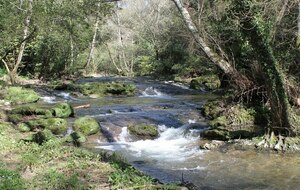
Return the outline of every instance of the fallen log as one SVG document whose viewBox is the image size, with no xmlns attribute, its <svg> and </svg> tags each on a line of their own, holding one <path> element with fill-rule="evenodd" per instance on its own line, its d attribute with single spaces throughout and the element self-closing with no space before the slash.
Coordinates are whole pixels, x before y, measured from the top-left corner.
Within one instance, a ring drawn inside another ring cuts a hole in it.
<svg viewBox="0 0 300 190">
<path fill-rule="evenodd" d="M 74 109 L 88 108 L 92 105 L 89 104 L 87 104 L 83 105 L 75 106 Z"/>
</svg>

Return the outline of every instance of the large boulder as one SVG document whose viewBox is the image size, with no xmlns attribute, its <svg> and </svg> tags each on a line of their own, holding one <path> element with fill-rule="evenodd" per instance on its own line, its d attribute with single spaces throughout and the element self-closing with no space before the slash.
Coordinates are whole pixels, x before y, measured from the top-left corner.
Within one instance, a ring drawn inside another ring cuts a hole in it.
<svg viewBox="0 0 300 190">
<path fill-rule="evenodd" d="M 74 123 L 74 130 L 77 132 L 79 132 L 86 136 L 90 135 L 95 134 L 100 131 L 100 126 L 96 119 L 95 119 L 91 117 L 81 117 L 77 119 L 76 119 Z"/>
<path fill-rule="evenodd" d="M 4 95 L 4 99 L 12 103 L 13 104 L 21 104 L 37 102 L 40 98 L 38 94 L 33 90 L 32 89 L 28 89 L 21 87 L 8 87 L 5 91 L 3 97 Z"/>
<path fill-rule="evenodd" d="M 21 105 L 23 106 L 19 106 L 10 111 L 10 114 L 19 114 L 23 116 L 37 116 L 47 118 L 52 117 L 53 115 L 51 110 L 43 108 L 41 108 L 35 105 Z"/>
<path fill-rule="evenodd" d="M 132 84 L 127 84 L 119 82 L 113 82 L 109 83 L 88 83 L 81 85 L 80 85 L 79 89 L 82 94 L 95 97 L 100 97 L 106 95 L 126 95 L 131 96 L 129 95 L 134 95 L 136 91 L 136 86 Z"/>
<path fill-rule="evenodd" d="M 10 121 L 16 124 L 20 122 L 22 122 L 35 119 L 44 119 L 56 117 L 59 118 L 64 118 L 69 117 L 74 115 L 74 111 L 71 105 L 67 103 L 61 103 L 56 105 L 52 108 L 51 109 L 47 108 L 43 108 L 36 105 L 22 105 L 15 108 L 10 111 L 8 117 L 9 121 Z"/>
<path fill-rule="evenodd" d="M 143 138 L 154 138 L 158 136 L 158 134 L 159 134 L 156 126 L 147 124 L 137 124 L 133 125 L 129 125 L 128 128 L 129 133 L 132 135 Z"/>
<path fill-rule="evenodd" d="M 211 102 L 207 102 L 203 108 L 203 112 L 206 117 L 210 119 L 210 123 L 211 129 L 203 132 L 202 135 L 203 138 L 211 140 L 224 140 L 244 138 L 251 138 L 258 135 L 264 133 L 263 128 L 257 125 L 256 120 L 258 114 L 255 110 L 251 108 L 247 108 L 243 106 L 238 104 L 234 105 L 227 105 L 223 102 L 219 101 L 215 101 Z"/>
<path fill-rule="evenodd" d="M 49 118 L 45 119 L 40 119 L 27 121 L 25 124 L 27 124 L 30 128 L 32 130 L 36 128 L 42 128 L 50 130 L 53 134 L 58 135 L 65 133 L 67 131 L 68 127 L 67 121 L 65 119 L 57 118 Z"/>
</svg>

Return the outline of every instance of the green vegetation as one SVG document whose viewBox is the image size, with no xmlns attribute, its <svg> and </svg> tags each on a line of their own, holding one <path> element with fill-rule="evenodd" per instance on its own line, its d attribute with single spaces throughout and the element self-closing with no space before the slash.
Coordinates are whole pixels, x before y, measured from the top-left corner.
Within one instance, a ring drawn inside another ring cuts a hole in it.
<svg viewBox="0 0 300 190">
<path fill-rule="evenodd" d="M 149 177 L 144 175 L 120 160 L 115 158 L 109 158 L 110 163 L 101 161 L 102 156 L 98 154 L 94 154 L 84 149 L 71 146 L 66 146 L 68 141 L 68 137 L 59 138 L 53 135 L 50 131 L 46 129 L 34 134 L 21 133 L 17 130 L 9 123 L 1 123 L 0 124 L 0 186 L 2 190 L 15 189 L 35 189 L 39 190 L 51 188 L 52 189 L 91 189 L 104 188 L 115 189 L 136 187 L 143 189 L 163 189 L 176 190 L 180 187 L 157 184 L 154 180 Z M 9 161 L 5 158 L 9 156 Z"/>
<path fill-rule="evenodd" d="M 192 79 L 190 83 L 190 88 L 198 90 L 202 88 L 206 89 L 207 90 L 214 90 L 219 88 L 221 84 L 221 82 L 218 76 L 214 74 L 210 74 L 212 75 L 205 75 Z"/>
<path fill-rule="evenodd" d="M 135 93 L 136 88 L 135 85 L 131 84 L 127 84 L 119 82 L 114 82 L 110 83 L 87 83 L 79 86 L 79 90 L 82 94 L 87 95 L 92 95 L 100 97 L 106 95 L 134 95 Z"/>
<path fill-rule="evenodd" d="M 74 123 L 74 129 L 76 132 L 80 132 L 84 135 L 90 135 L 95 134 L 100 131 L 100 126 L 96 119 L 91 117 L 81 117 L 77 119 L 76 119 Z"/>
<path fill-rule="evenodd" d="M 213 129 L 208 130 L 203 133 L 203 137 L 208 139 L 223 140 L 235 139 L 246 138 L 250 138 L 254 137 L 258 135 L 262 135 L 264 131 L 263 126 L 258 126 L 264 123 L 261 122 L 257 123 L 256 117 L 261 117 L 260 120 L 263 120 L 263 116 L 261 112 L 257 112 L 251 108 L 246 108 L 243 106 L 238 104 L 238 105 L 225 104 L 225 102 L 219 101 L 210 101 L 205 104 L 203 108 L 203 112 L 205 116 L 211 120 L 210 123 Z"/>
<path fill-rule="evenodd" d="M 40 98 L 36 92 L 31 89 L 27 89 L 22 87 L 7 87 L 3 93 L 2 94 L 3 98 L 8 101 L 12 103 L 13 104 L 21 104 L 37 102 L 39 99 Z"/>
</svg>

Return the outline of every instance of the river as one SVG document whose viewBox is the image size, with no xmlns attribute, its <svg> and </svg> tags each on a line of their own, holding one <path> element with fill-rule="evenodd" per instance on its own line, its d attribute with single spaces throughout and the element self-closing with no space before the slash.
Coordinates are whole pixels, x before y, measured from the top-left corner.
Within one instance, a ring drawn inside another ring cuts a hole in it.
<svg viewBox="0 0 300 190">
<path fill-rule="evenodd" d="M 186 86 L 171 82 L 165 82 L 153 81 L 140 78 L 101 77 L 78 80 L 77 83 L 117 81 L 135 84 L 139 92 L 133 97 L 108 97 L 98 98 L 74 97 L 67 92 L 57 91 L 50 94 L 43 94 L 44 101 L 51 104 L 61 101 L 66 101 L 74 105 L 90 104 L 92 107 L 76 110 L 76 116 L 90 116 L 96 118 L 101 125 L 104 134 L 94 139 L 90 144 L 86 145 L 96 152 L 102 149 L 119 152 L 129 163 L 145 173 L 166 183 L 179 183 L 183 180 L 191 182 L 202 190 L 249 189 L 261 189 L 265 190 L 282 189 L 300 189 L 300 160 L 299 155 L 291 154 L 269 153 L 246 150 L 210 151 L 199 149 L 200 132 L 208 127 L 204 117 L 200 113 L 201 106 L 208 100 L 217 97 L 209 93 L 190 90 Z M 137 123 L 149 123 L 157 126 L 160 134 L 158 138 L 150 140 L 143 140 L 134 138 L 128 133 L 127 125 Z"/>
</svg>

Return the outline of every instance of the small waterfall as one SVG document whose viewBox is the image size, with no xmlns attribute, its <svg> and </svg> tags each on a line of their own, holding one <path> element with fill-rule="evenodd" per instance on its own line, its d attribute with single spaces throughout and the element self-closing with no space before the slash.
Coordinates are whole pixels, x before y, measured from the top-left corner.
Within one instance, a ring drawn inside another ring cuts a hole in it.
<svg viewBox="0 0 300 190">
<path fill-rule="evenodd" d="M 162 98 L 170 98 L 170 96 L 169 96 L 165 94 L 164 94 L 153 87 L 148 87 L 141 93 L 143 94 L 139 97 L 147 97 Z"/>
<path fill-rule="evenodd" d="M 153 140 L 140 140 L 132 142 L 129 142 L 130 136 L 127 130 L 127 127 L 123 127 L 122 131 L 118 137 L 118 141 L 113 143 L 107 144 L 103 144 L 95 148 L 99 148 L 111 150 L 115 150 L 128 153 L 134 157 L 140 159 L 153 159 L 162 161 L 175 162 L 182 162 L 203 152 L 198 149 L 199 148 L 195 145 L 199 138 L 199 136 L 189 135 L 187 133 L 187 125 L 183 125 L 182 127 L 178 128 L 169 128 L 164 125 L 159 125 L 158 130 L 160 134 L 158 138 Z"/>
</svg>

